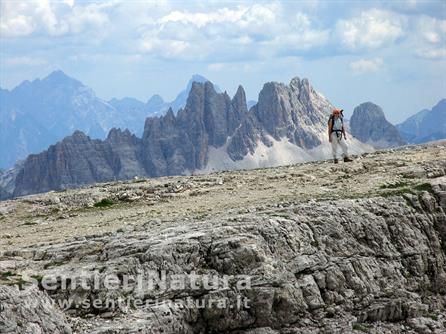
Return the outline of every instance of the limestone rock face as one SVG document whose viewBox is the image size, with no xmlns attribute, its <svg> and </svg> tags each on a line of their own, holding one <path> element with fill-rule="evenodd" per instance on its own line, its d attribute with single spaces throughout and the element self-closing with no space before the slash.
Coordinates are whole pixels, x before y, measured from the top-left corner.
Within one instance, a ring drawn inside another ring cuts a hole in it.
<svg viewBox="0 0 446 334">
<path fill-rule="evenodd" d="M 179 125 L 173 111 L 169 110 L 166 115 L 158 118 L 149 118 L 146 120 L 144 134 L 142 140 L 142 157 L 145 168 L 150 176 L 182 174 L 186 170 L 194 170 L 194 161 L 192 157 L 194 154 L 194 147 L 187 134 Z"/>
<path fill-rule="evenodd" d="M 108 136 L 104 142 L 104 145 L 109 146 L 112 152 L 112 157 L 111 165 L 115 178 L 120 180 L 127 179 L 131 179 L 137 176 L 143 176 L 147 174 L 141 159 L 142 152 L 141 151 L 141 139 L 130 133 L 129 129 L 123 130 L 114 128 L 109 132 Z"/>
<path fill-rule="evenodd" d="M 81 241 L 22 249 L 13 254 L 29 259 L 18 263 L 19 267 L 27 265 L 37 269 L 56 261 L 64 265 L 38 272 L 56 278 L 61 275 L 77 276 L 99 272 L 99 279 L 105 280 L 105 276 L 121 277 L 139 272 L 149 276 L 151 271 L 162 269 L 177 275 L 193 272 L 217 275 L 222 281 L 225 275 L 248 275 L 251 288 L 244 290 L 227 289 L 207 290 L 203 285 L 194 291 L 187 287 L 171 291 L 156 288 L 147 292 L 116 290 L 63 290 L 59 287 L 51 292 L 51 299 L 62 300 L 68 296 L 73 300 L 117 300 L 129 296 L 134 299 L 151 300 L 163 300 L 164 304 L 137 311 L 121 310 L 109 307 L 78 309 L 74 305 L 69 309 L 82 319 L 88 313 L 113 314 L 114 320 L 108 323 L 98 318 L 93 332 L 77 324 L 86 333 L 129 333 L 138 330 L 142 333 L 150 333 L 155 328 L 166 333 L 201 333 L 234 331 L 242 329 L 273 328 L 279 331 L 286 328 L 299 330 L 303 333 L 318 329 L 329 331 L 348 329 L 348 322 L 398 322 L 427 315 L 432 306 L 443 311 L 446 291 L 446 258 L 436 226 L 446 223 L 446 216 L 432 195 L 426 194 L 424 201 L 432 205 L 430 209 L 414 209 L 402 198 L 392 199 L 341 200 L 335 203 L 305 204 L 239 216 L 215 219 L 189 224 L 180 228 L 157 228 L 150 222 L 130 233 L 95 237 Z M 219 297 L 235 305 L 240 297 L 249 301 L 249 309 L 185 308 L 187 298 L 209 300 Z M 51 323 L 64 324 L 56 314 L 46 314 L 50 318 L 34 325 L 46 334 Z M 14 314 L 25 323 L 31 319 L 31 314 Z M 174 296 L 182 296 L 179 303 L 169 304 Z M 414 199 L 414 207 L 428 207 Z M 7 303 L 7 314 L 12 313 L 12 303 Z M 35 298 L 46 298 L 37 292 Z M 26 333 L 20 330 L 16 328 L 16 333 Z"/>
<path fill-rule="evenodd" d="M 242 117 L 247 113 L 245 92 L 241 86 L 232 100 L 226 93 L 217 93 L 211 82 L 202 83 L 193 83 L 185 108 L 180 109 L 176 117 L 171 109 L 164 117 L 147 119 L 142 142 L 143 157 L 148 174 L 152 176 L 171 175 L 176 175 L 200 169 L 206 166 L 208 155 L 209 146 L 220 147 L 224 145 L 227 139 L 239 125 Z"/>
<path fill-rule="evenodd" d="M 293 143 L 305 149 L 311 149 L 321 144 L 319 137 L 322 132 L 326 131 L 327 116 L 333 106 L 323 97 L 314 90 L 307 79 L 300 80 L 297 76 L 291 82 L 289 86 L 283 84 L 273 83 L 266 83 L 259 95 L 259 100 L 254 112 L 259 122 L 268 133 L 277 140 L 286 137 Z"/>
<path fill-rule="evenodd" d="M 249 153 L 253 154 L 260 142 L 269 147 L 273 145 L 271 138 L 277 141 L 285 140 L 300 148 L 307 150 L 314 148 L 322 144 L 321 138 L 325 136 L 326 130 L 326 125 L 329 113 L 333 107 L 322 95 L 315 91 L 307 79 L 300 79 L 296 77 L 287 85 L 275 82 L 266 83 L 260 93 L 258 103 L 251 108 L 248 115 L 243 118 L 240 126 L 229 140 L 228 147 L 228 154 L 234 160 L 241 160 Z"/>
<path fill-rule="evenodd" d="M 61 189 L 74 187 L 99 181 L 113 180 L 115 174 L 113 169 L 115 160 L 110 146 L 99 140 L 93 140 L 80 131 L 75 131 L 73 135 L 56 144 L 49 147 L 49 149 L 39 154 L 29 156 L 26 160 L 16 179 L 16 187 L 14 191 L 14 196 L 18 196 L 57 189 Z"/>
<path fill-rule="evenodd" d="M 405 140 L 401 138 L 397 128 L 387 121 L 381 108 L 377 105 L 370 102 L 366 102 L 356 107 L 350 120 L 350 126 L 353 137 L 354 136 L 364 143 L 368 143 L 377 148 L 384 148 L 400 146 L 406 144 Z"/>
<path fill-rule="evenodd" d="M 0 333 L 18 333 L 16 334 L 36 333 L 72 334 L 71 326 L 69 325 L 65 316 L 57 307 L 54 307 L 54 303 L 47 294 L 43 293 L 34 287 L 24 291 L 20 290 L 16 287 L 11 287 L 0 285 L 0 300 L 1 304 L 0 319 Z"/>
</svg>

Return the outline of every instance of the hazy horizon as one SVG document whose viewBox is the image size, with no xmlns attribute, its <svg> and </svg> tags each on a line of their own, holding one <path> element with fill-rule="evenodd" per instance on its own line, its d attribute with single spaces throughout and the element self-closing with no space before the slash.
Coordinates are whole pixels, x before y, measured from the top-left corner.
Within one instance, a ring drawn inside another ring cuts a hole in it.
<svg viewBox="0 0 446 334">
<path fill-rule="evenodd" d="M 98 97 L 105 99 L 131 97 L 145 101 L 156 93 L 171 101 L 184 87 L 193 74 L 201 74 L 232 96 L 240 83 L 245 88 L 248 100 L 255 100 L 264 83 L 272 80 L 288 84 L 292 77 L 308 78 L 315 88 L 336 105 L 342 107 L 350 114 L 355 106 L 368 100 L 380 105 L 391 122 L 398 123 L 422 109 L 431 108 L 446 94 L 446 2 L 436 1 L 386 2 L 382 1 L 350 2 L 307 1 L 293 2 L 216 1 L 212 3 L 168 1 L 149 2 L 97 1 L 1 1 L 0 42 L 0 87 L 10 89 L 25 81 L 44 77 L 57 68 L 94 90 Z"/>
</svg>

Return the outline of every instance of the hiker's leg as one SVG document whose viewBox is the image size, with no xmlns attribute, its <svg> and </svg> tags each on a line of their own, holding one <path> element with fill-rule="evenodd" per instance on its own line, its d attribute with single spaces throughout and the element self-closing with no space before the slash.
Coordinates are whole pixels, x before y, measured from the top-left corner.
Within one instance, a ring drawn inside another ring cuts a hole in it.
<svg viewBox="0 0 446 334">
<path fill-rule="evenodd" d="M 339 141 L 339 145 L 340 145 L 343 152 L 343 157 L 345 158 L 349 156 L 348 153 L 348 147 L 344 138 L 341 138 Z"/>
<path fill-rule="evenodd" d="M 338 139 L 335 133 L 333 132 L 331 135 L 332 143 L 331 141 L 332 151 L 333 159 L 337 159 L 337 153 Z"/>
</svg>

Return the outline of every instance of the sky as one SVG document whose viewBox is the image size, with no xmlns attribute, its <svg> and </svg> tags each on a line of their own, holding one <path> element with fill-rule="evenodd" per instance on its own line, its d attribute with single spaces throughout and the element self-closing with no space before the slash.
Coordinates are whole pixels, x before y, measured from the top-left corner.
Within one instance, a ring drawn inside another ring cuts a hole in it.
<svg viewBox="0 0 446 334">
<path fill-rule="evenodd" d="M 293 77 L 308 78 L 315 89 L 323 94 L 336 106 L 345 109 L 347 116 L 362 102 L 370 101 L 380 105 L 391 122 L 396 123 L 423 109 L 430 108 L 446 95 L 446 1 L 193 1 L 173 1 L 169 0 L 147 1 L 110 0 L 98 1 L 22 1 L 0 0 L 0 86 L 10 90 L 23 81 L 46 77 L 53 70 L 59 69 L 90 87 L 103 99 L 134 97 L 146 102 L 153 94 L 159 94 L 166 100 L 172 100 L 185 86 L 190 77 L 197 72 L 233 95 L 240 83 L 245 88 L 248 99 L 256 100 L 264 82 L 275 81 L 289 83 Z"/>
</svg>

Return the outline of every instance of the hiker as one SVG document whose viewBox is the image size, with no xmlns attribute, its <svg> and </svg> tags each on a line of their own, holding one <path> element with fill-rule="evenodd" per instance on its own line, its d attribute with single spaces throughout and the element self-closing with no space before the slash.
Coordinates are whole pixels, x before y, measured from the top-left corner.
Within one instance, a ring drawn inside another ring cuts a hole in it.
<svg viewBox="0 0 446 334">
<path fill-rule="evenodd" d="M 343 109 L 333 109 L 332 114 L 328 122 L 328 128 L 329 142 L 331 143 L 332 147 L 333 160 L 336 165 L 339 161 L 337 157 L 337 151 L 339 145 L 343 152 L 343 156 L 344 162 L 350 162 L 353 160 L 349 158 L 348 152 L 348 148 L 346 142 L 346 134 L 343 121 Z"/>
</svg>

